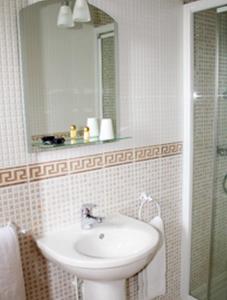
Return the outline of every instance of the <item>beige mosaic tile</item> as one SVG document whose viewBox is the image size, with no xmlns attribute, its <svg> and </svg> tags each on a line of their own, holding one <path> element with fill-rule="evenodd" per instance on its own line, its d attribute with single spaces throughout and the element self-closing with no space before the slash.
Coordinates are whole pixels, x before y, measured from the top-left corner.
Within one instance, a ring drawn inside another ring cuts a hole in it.
<svg viewBox="0 0 227 300">
<path fill-rule="evenodd" d="M 166 226 L 168 271 L 167 278 L 167 295 L 158 299 L 178 299 L 180 291 L 180 270 L 181 226 L 181 184 L 182 168 L 181 155 L 144 161 L 134 164 L 128 164 L 77 174 L 73 174 L 60 178 L 54 178 L 0 189 L 0 224 L 4 224 L 10 220 L 17 222 L 21 226 L 30 229 L 33 236 L 39 235 L 47 231 L 66 226 L 78 220 L 82 203 L 87 202 L 95 202 L 99 208 L 94 213 L 98 215 L 106 215 L 120 212 L 133 217 L 137 217 L 139 203 L 138 198 L 140 192 L 145 191 L 149 192 L 161 203 L 163 218 Z M 55 266 L 46 262 L 37 249 L 32 238 L 30 235 L 20 237 L 23 264 L 28 300 L 66 300 L 75 298 L 75 291 L 71 284 L 72 276 L 64 272 Z M 137 294 L 137 280 L 136 276 L 128 280 L 128 300 L 139 300 Z M 156 213 L 152 206 L 146 206 L 144 215 L 144 219 L 148 221 Z"/>
</svg>

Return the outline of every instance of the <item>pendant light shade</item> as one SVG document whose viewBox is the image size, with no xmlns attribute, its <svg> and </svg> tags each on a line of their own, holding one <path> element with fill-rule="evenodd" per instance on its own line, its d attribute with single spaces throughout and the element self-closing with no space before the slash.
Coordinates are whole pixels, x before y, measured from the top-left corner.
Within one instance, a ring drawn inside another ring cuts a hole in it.
<svg viewBox="0 0 227 300">
<path fill-rule="evenodd" d="M 87 0 L 76 0 L 76 1 L 73 12 L 73 21 L 76 22 L 87 22 L 91 21 L 91 17 L 88 2 L 87 4 Z"/>
<path fill-rule="evenodd" d="M 58 27 L 63 28 L 69 28 L 74 27 L 73 17 L 72 15 L 72 11 L 69 5 L 69 1 L 64 1 L 61 5 L 59 12 L 58 17 L 57 23 Z"/>
</svg>

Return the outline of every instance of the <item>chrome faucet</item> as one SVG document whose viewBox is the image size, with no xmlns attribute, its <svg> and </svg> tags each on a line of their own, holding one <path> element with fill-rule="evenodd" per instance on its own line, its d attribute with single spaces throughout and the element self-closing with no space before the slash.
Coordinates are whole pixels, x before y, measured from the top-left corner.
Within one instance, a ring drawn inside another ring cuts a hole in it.
<svg viewBox="0 0 227 300">
<path fill-rule="evenodd" d="M 98 207 L 94 204 L 83 204 L 81 210 L 81 228 L 84 229 L 89 229 L 93 228 L 94 224 L 97 223 L 102 223 L 104 218 L 100 217 L 93 216 L 92 213 L 92 209 L 96 207 Z"/>
</svg>

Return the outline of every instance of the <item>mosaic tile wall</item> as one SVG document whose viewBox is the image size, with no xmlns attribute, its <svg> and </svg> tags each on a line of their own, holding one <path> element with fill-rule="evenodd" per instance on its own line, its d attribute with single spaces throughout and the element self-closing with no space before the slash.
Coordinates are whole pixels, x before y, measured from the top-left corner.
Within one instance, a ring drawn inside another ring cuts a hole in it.
<svg viewBox="0 0 227 300">
<path fill-rule="evenodd" d="M 12 219 L 19 224 L 31 229 L 34 236 L 50 230 L 71 224 L 79 218 L 80 208 L 85 201 L 91 201 L 98 204 L 97 215 L 105 215 L 120 212 L 136 218 L 138 209 L 138 199 L 140 191 L 146 190 L 151 191 L 154 197 L 159 200 L 162 207 L 166 229 L 168 256 L 168 295 L 161 299 L 178 299 L 180 288 L 181 214 L 181 154 L 169 157 L 144 161 L 133 164 L 129 162 L 123 165 L 77 174 L 73 174 L 62 177 L 39 181 L 1 189 L 0 210 L 0 219 L 3 224 Z M 21 237 L 23 263 L 27 294 L 28 299 L 72 299 L 74 292 L 71 283 L 72 279 L 68 274 L 61 272 L 55 267 L 46 263 L 37 250 L 31 236 Z M 130 279 L 129 299 L 137 299 L 137 287 L 135 279 Z M 152 214 L 151 208 L 147 207 L 144 217 L 147 221 Z M 65 293 L 71 297 L 62 296 L 61 291 Z"/>
<path fill-rule="evenodd" d="M 182 146 L 182 102 L 180 96 L 181 68 L 181 17 L 182 3 L 178 0 L 146 0 L 142 2 L 134 0 L 94 0 L 90 2 L 105 10 L 118 21 L 119 40 L 120 134 L 132 136 L 131 140 L 113 144 L 41 153 L 27 153 L 26 133 L 20 79 L 19 42 L 17 26 L 17 17 L 19 9 L 35 1 L 17 0 L 1 0 L 0 8 L 0 146 L 0 226 L 11 220 L 32 231 L 30 235 L 20 237 L 21 249 L 27 296 L 27 300 L 66 300 L 75 299 L 75 290 L 72 284 L 72 277 L 42 258 L 36 247 L 32 237 L 55 228 L 65 226 L 74 222 L 79 216 L 81 204 L 90 201 L 98 204 L 97 214 L 106 215 L 110 213 L 119 212 L 136 217 L 138 208 L 138 196 L 143 191 L 148 191 L 161 203 L 166 230 L 167 242 L 167 295 L 158 299 L 169 300 L 179 300 L 180 288 L 181 213 L 182 164 L 181 160 Z M 128 300 L 137 300 L 137 281 L 136 276 L 128 281 Z M 151 207 L 146 210 L 144 218 L 148 221 L 152 214 Z"/>
</svg>

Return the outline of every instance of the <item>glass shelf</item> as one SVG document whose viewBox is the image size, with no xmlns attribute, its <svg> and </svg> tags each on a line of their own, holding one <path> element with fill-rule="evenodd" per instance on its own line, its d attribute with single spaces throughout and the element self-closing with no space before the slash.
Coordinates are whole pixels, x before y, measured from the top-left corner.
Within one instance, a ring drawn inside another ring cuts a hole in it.
<svg viewBox="0 0 227 300">
<path fill-rule="evenodd" d="M 74 141 L 73 141 L 70 139 L 66 139 L 65 143 L 64 144 L 56 145 L 58 144 L 49 145 L 45 145 L 41 142 L 43 141 L 36 141 L 32 142 L 32 146 L 33 150 L 40 149 L 38 150 L 45 151 L 56 150 L 61 149 L 79 147 L 83 146 L 96 145 L 100 145 L 105 144 L 112 143 L 129 139 L 131 139 L 131 137 L 116 137 L 116 138 L 111 140 L 105 141 L 101 141 L 97 138 L 90 138 L 90 140 L 88 141 L 84 141 L 83 139 L 79 138 Z"/>
</svg>

